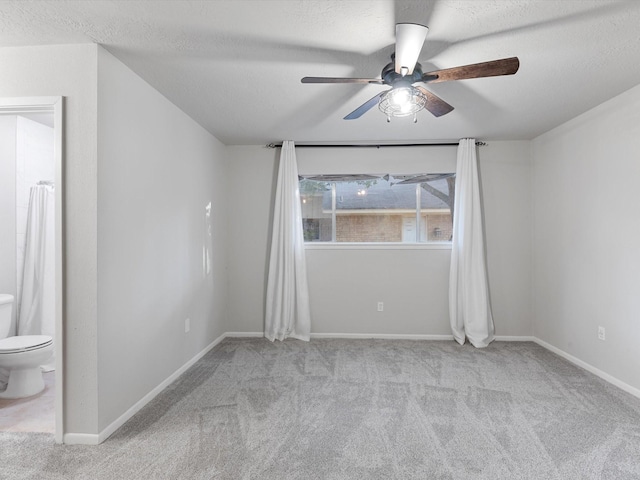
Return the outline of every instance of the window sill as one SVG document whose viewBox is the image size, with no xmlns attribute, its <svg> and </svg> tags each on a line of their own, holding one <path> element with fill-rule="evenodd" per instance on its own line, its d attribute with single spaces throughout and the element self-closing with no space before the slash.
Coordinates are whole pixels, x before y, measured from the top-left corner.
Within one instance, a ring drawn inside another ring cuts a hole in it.
<svg viewBox="0 0 640 480">
<path fill-rule="evenodd" d="M 306 250 L 451 250 L 452 246 L 451 242 L 412 243 L 389 242 L 385 243 L 366 243 L 344 242 L 309 242 L 304 244 Z"/>
</svg>

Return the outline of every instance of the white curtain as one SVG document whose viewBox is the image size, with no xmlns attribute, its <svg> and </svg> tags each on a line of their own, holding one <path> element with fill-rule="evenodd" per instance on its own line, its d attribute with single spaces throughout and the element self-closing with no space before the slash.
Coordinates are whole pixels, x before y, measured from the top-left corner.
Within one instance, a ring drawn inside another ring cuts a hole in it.
<svg viewBox="0 0 640 480">
<path fill-rule="evenodd" d="M 54 187 L 49 185 L 38 185 L 31 188 L 27 222 L 26 241 L 23 280 L 18 321 L 18 335 L 48 335 L 54 338 L 55 328 L 55 201 Z M 54 369 L 55 362 L 52 356 L 46 365 L 42 365 L 44 371 L 50 371 Z"/>
<path fill-rule="evenodd" d="M 494 327 L 489 296 L 486 266 L 482 212 L 476 152 L 475 139 L 462 139 L 459 144 L 457 158 L 454 213 L 449 298 L 451 326 L 455 340 L 463 345 L 466 337 L 474 347 L 486 347 L 494 338 Z"/>
<path fill-rule="evenodd" d="M 283 340 L 288 337 L 308 341 L 310 336 L 310 310 L 301 215 L 301 211 L 294 141 L 286 141 L 282 144 L 274 210 L 273 227 L 267 290 L 265 328 L 265 337 L 272 341 L 276 339 Z"/>
</svg>

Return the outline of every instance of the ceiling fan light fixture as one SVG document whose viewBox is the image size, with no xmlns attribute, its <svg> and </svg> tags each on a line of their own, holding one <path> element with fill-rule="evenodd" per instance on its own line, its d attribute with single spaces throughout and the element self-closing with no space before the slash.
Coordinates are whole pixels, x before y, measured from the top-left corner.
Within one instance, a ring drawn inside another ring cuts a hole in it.
<svg viewBox="0 0 640 480">
<path fill-rule="evenodd" d="M 393 88 L 381 95 L 378 106 L 381 111 L 386 115 L 388 120 L 392 117 L 401 117 L 413 115 L 415 120 L 415 114 L 424 108 L 427 102 L 427 97 L 421 90 L 412 86 L 404 86 L 402 87 Z"/>
</svg>

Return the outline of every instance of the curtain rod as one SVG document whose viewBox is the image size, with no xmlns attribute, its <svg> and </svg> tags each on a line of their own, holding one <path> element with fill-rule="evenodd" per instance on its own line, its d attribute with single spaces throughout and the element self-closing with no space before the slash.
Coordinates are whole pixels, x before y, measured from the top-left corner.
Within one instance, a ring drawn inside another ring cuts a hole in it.
<svg viewBox="0 0 640 480">
<path fill-rule="evenodd" d="M 409 144 L 296 144 L 294 148 L 373 148 L 396 147 L 420 147 L 443 146 L 458 146 L 460 143 L 426 143 L 422 144 L 418 143 L 413 143 Z M 268 143 L 265 148 L 278 148 L 282 146 L 282 144 Z M 487 143 L 480 141 L 476 141 L 475 146 L 486 146 Z"/>
</svg>

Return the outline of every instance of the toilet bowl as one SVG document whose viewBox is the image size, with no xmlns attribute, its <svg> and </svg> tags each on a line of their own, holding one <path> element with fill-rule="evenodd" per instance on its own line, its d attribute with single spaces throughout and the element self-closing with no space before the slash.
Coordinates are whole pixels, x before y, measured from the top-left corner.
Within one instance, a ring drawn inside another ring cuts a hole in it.
<svg viewBox="0 0 640 480">
<path fill-rule="evenodd" d="M 0 393 L 0 398 L 22 398 L 37 394 L 44 389 L 44 382 L 40 365 L 48 360 L 54 350 L 52 337 L 44 335 L 28 335 L 7 337 L 11 323 L 11 312 L 13 300 L 13 295 L 0 294 L 0 368 L 9 369 L 9 377 L 6 389 Z"/>
</svg>

